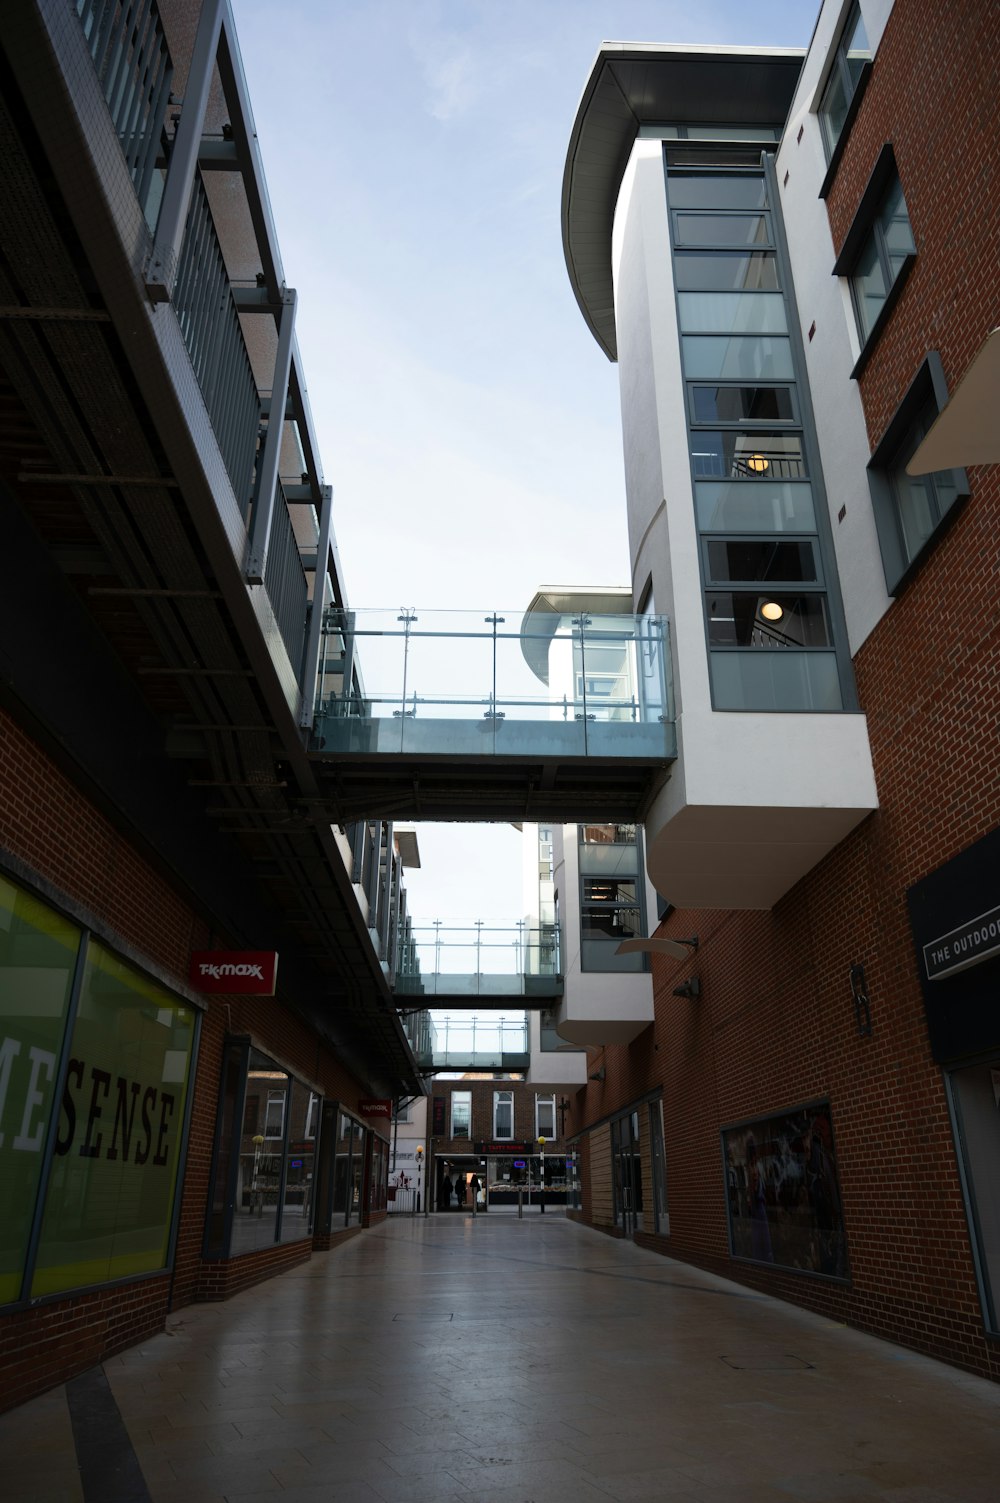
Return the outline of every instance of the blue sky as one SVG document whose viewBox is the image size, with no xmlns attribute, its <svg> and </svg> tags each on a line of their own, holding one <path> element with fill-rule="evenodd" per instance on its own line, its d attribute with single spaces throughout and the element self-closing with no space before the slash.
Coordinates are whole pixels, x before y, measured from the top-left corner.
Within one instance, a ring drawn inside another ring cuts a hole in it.
<svg viewBox="0 0 1000 1503">
<path fill-rule="evenodd" d="M 575 304 L 563 261 L 559 215 L 561 182 L 571 121 L 601 40 L 806 46 L 816 15 L 811 3 L 686 3 L 640 0 L 303 0 L 233 0 L 287 279 L 299 292 L 298 332 L 326 478 L 334 487 L 338 538 L 351 606 L 523 610 L 540 584 L 629 584 L 616 369 L 597 348 Z M 510 829 L 441 831 L 422 833 L 425 869 L 410 880 L 411 901 L 425 912 L 516 916 L 520 908 L 517 838 Z"/>
</svg>

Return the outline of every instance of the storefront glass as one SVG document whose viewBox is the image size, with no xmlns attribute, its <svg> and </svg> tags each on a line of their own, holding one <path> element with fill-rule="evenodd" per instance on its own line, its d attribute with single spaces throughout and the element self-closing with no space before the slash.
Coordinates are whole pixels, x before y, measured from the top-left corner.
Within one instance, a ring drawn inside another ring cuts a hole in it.
<svg viewBox="0 0 1000 1503">
<path fill-rule="evenodd" d="M 949 1075 L 955 1107 L 976 1248 L 987 1329 L 1000 1333 L 1000 1059 L 992 1063 L 956 1070 Z"/>
<path fill-rule="evenodd" d="M 245 1039 L 230 1039 L 226 1045 L 209 1215 L 204 1256 L 222 1258 L 256 1252 L 279 1243 L 309 1238 L 313 1230 L 316 1146 L 320 1120 L 320 1097 Z"/>
<path fill-rule="evenodd" d="M 0 877 L 0 1206 L 0 1304 L 19 1299 L 25 1258 L 39 1191 L 48 1121 L 51 1116 L 66 1019 L 81 937 L 79 929 L 9 882 Z"/>
<path fill-rule="evenodd" d="M 759 1119 L 723 1131 L 723 1156 L 726 1175 L 731 1251 L 733 1256 L 839 1278 L 848 1277 L 847 1253 L 829 1103 L 821 1102 L 776 1117 Z"/>
<path fill-rule="evenodd" d="M 194 1039 L 195 1012 L 92 939 L 89 944 L 71 1045 L 68 1071 L 31 1292 L 32 1297 L 157 1270 L 166 1266 Z"/>
<path fill-rule="evenodd" d="M 310 1108 L 313 1093 L 294 1078 L 291 1083 L 289 1133 L 285 1157 L 285 1176 L 280 1234 L 280 1240 L 284 1243 L 308 1237 L 312 1232 L 315 1143 Z"/>
</svg>

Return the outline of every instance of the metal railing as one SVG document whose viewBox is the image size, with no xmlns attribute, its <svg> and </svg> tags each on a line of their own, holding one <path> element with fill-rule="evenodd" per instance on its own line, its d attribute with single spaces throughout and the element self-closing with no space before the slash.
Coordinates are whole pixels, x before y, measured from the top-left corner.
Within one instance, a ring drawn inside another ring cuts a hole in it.
<svg viewBox="0 0 1000 1503">
<path fill-rule="evenodd" d="M 297 677 L 300 673 L 306 626 L 308 587 L 283 488 L 279 480 L 272 514 L 269 543 L 264 572 L 264 583 L 289 659 Z"/>
<path fill-rule="evenodd" d="M 428 924 L 411 923 L 408 936 L 410 943 L 403 966 L 398 966 L 394 988 L 397 995 L 436 996 L 516 997 L 562 990 L 556 983 L 561 976 L 560 927 L 556 924 L 530 925 L 523 921 L 500 927 L 480 921 L 454 925 L 435 920 Z"/>
<path fill-rule="evenodd" d="M 258 392 L 217 234 L 200 172 L 196 172 L 172 301 L 236 498 L 245 516 L 250 499 L 261 410 Z"/>
<path fill-rule="evenodd" d="M 350 612 L 332 608 L 325 613 L 316 700 L 316 747 L 330 751 L 449 753 L 453 755 L 533 754 L 549 743 L 553 754 L 666 755 L 666 724 L 671 718 L 667 624 L 663 617 L 589 614 L 574 617 L 536 613 L 522 622 L 520 613 L 381 611 Z M 354 670 L 363 663 L 363 680 Z"/>
<path fill-rule="evenodd" d="M 155 3 L 151 0 L 76 0 L 76 9 L 143 212 L 147 211 L 173 78 L 173 67 Z"/>
<path fill-rule="evenodd" d="M 455 1018 L 437 1016 L 432 1020 L 424 1013 L 412 1033 L 407 1029 L 418 1065 L 424 1069 L 526 1069 L 530 1049 L 528 1020 L 525 1014 L 514 1020 L 486 1020 L 466 1015 Z M 411 1022 L 413 1015 L 403 1023 Z"/>
</svg>

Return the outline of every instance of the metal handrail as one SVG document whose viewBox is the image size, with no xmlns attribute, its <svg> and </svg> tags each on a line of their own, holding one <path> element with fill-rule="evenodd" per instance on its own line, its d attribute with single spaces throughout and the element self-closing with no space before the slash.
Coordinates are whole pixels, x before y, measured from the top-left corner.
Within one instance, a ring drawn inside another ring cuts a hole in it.
<svg viewBox="0 0 1000 1503">
<path fill-rule="evenodd" d="M 140 203 L 146 213 L 172 85 L 173 67 L 157 9 L 152 0 L 76 0 L 76 9 Z"/>
</svg>

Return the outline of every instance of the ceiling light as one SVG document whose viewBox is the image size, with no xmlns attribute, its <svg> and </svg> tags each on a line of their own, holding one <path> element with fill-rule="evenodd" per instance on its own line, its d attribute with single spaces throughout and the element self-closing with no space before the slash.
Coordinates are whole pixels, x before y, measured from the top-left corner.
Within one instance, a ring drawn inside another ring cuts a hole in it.
<svg viewBox="0 0 1000 1503">
<path fill-rule="evenodd" d="M 784 613 L 783 608 L 777 601 L 766 601 L 760 607 L 760 615 L 766 620 L 774 622 L 780 620 Z"/>
<path fill-rule="evenodd" d="M 769 468 L 769 461 L 767 457 L 761 454 L 755 453 L 749 455 L 746 460 L 746 467 L 751 473 L 758 474 L 765 474 Z"/>
</svg>

